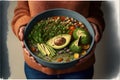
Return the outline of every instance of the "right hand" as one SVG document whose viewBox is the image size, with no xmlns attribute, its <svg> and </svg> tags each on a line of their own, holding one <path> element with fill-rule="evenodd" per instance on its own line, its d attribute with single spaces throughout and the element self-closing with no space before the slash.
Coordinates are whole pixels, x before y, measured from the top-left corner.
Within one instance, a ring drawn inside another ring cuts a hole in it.
<svg viewBox="0 0 120 80">
<path fill-rule="evenodd" d="M 22 28 L 21 26 L 18 34 L 18 37 L 21 42 L 23 49 L 33 62 L 37 63 L 35 59 L 31 56 L 29 52 L 26 48 L 23 41 L 24 39 L 24 32 L 25 26 L 22 26 Z M 38 65 L 40 65 L 39 62 Z"/>
<path fill-rule="evenodd" d="M 25 26 L 21 26 L 23 27 L 20 27 L 18 35 L 18 37 L 21 42 L 23 49 L 25 47 L 24 42 L 23 44 L 24 36 L 24 32 Z"/>
</svg>

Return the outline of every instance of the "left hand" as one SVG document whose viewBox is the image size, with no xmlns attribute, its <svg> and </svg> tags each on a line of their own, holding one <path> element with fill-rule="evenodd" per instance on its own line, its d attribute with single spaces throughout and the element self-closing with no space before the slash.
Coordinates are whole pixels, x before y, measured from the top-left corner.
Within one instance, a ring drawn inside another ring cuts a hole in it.
<svg viewBox="0 0 120 80">
<path fill-rule="evenodd" d="M 94 53 L 96 48 L 96 44 L 100 41 L 101 36 L 98 29 L 97 25 L 96 25 L 92 23 L 91 23 L 93 30 L 94 28 L 95 35 L 94 40 L 95 42 L 89 54 L 90 55 L 88 55 L 85 57 L 81 59 L 80 59 L 78 64 L 80 64 L 82 62 L 86 61 L 87 59 L 88 58 L 92 56 L 92 53 Z"/>
<path fill-rule="evenodd" d="M 91 24 L 94 30 L 95 34 L 95 39 L 94 37 L 95 43 L 98 43 L 100 41 L 101 37 L 101 36 L 98 29 L 97 25 L 96 25 L 92 23 Z"/>
<path fill-rule="evenodd" d="M 37 65 L 43 66 L 35 61 L 37 60 L 33 59 L 35 58 L 31 56 L 29 52 L 26 48 L 23 41 L 24 40 L 24 36 L 23 31 L 24 33 L 25 26 L 22 26 L 22 28 L 21 26 L 18 34 L 18 37 L 21 42 L 23 49 L 27 55 L 28 58 L 29 56 L 29 59 L 32 59 L 30 60 L 36 64 L 37 63 Z"/>
</svg>

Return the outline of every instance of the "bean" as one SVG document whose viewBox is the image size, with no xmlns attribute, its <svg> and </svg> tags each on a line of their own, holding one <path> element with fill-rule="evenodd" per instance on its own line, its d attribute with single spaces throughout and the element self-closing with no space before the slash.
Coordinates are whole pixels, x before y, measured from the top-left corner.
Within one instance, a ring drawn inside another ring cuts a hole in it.
<svg viewBox="0 0 120 80">
<path fill-rule="evenodd" d="M 63 52 L 63 50 L 62 50 L 58 52 L 58 54 L 62 54 Z"/>
<path fill-rule="evenodd" d="M 81 27 L 83 28 L 84 26 L 82 23 Z"/>
<path fill-rule="evenodd" d="M 70 49 L 67 49 L 66 52 L 70 52 Z"/>
<path fill-rule="evenodd" d="M 67 50 L 67 48 L 64 48 L 64 50 Z"/>
<path fill-rule="evenodd" d="M 70 59 L 68 58 L 67 57 L 66 62 L 70 62 Z"/>
<path fill-rule="evenodd" d="M 73 52 L 69 52 L 69 54 L 73 54 Z"/>
<path fill-rule="evenodd" d="M 77 53 L 75 53 L 74 56 L 75 59 L 78 59 L 79 58 L 79 54 Z"/>
</svg>

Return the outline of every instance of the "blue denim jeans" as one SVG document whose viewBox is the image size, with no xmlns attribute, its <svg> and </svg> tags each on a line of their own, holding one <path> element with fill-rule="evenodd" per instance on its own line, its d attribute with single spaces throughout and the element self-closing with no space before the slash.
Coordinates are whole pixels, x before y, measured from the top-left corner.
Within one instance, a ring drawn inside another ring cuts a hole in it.
<svg viewBox="0 0 120 80">
<path fill-rule="evenodd" d="M 29 79 L 92 79 L 94 71 L 94 70 L 93 66 L 86 70 L 77 72 L 64 74 L 56 75 L 48 75 L 34 69 L 30 67 L 25 63 L 25 68 L 24 66 L 26 78 Z"/>
</svg>

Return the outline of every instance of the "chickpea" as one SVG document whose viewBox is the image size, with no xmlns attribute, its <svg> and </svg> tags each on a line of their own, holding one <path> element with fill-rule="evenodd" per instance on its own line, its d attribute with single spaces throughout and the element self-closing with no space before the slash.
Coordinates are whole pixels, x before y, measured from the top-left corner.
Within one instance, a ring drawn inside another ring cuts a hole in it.
<svg viewBox="0 0 120 80">
<path fill-rule="evenodd" d="M 62 62 L 63 60 L 63 58 L 59 58 L 58 57 L 57 62 Z"/>
<path fill-rule="evenodd" d="M 82 48 L 85 49 L 89 49 L 90 45 L 88 43 L 87 45 L 83 45 Z"/>
<path fill-rule="evenodd" d="M 86 55 L 86 51 L 84 49 L 81 54 L 82 56 Z"/>
<path fill-rule="evenodd" d="M 74 58 L 77 59 L 78 59 L 80 55 L 78 54 L 80 53 L 74 53 Z"/>
</svg>

